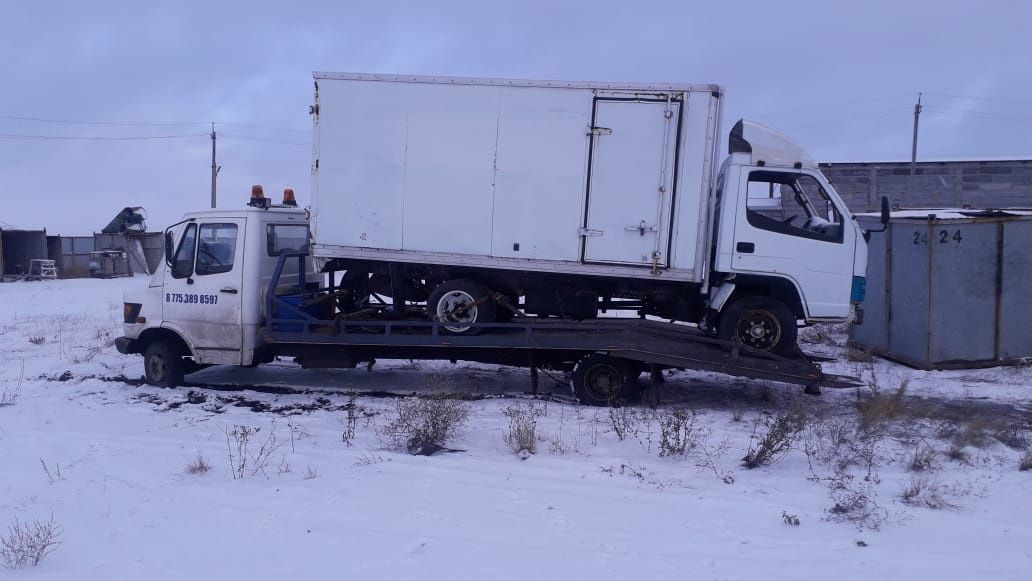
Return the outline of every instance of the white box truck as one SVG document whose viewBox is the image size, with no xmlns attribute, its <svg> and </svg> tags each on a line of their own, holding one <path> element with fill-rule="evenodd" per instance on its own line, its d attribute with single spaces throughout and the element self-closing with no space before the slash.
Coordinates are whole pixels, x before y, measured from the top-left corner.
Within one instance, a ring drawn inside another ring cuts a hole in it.
<svg viewBox="0 0 1032 581">
<path fill-rule="evenodd" d="M 786 353 L 794 348 L 798 322 L 843 321 L 851 318 L 868 261 L 863 231 L 812 160 L 786 138 L 759 125 L 741 121 L 730 132 L 730 155 L 717 170 L 722 91 L 717 85 L 624 84 L 316 73 L 314 190 L 312 208 L 313 254 L 334 269 L 348 271 L 384 294 L 427 300 L 430 316 L 453 323 L 452 332 L 476 332 L 464 323 L 491 322 L 510 313 L 490 298 L 501 294 L 513 305 L 522 297 L 521 314 L 587 319 L 615 307 L 635 308 L 639 314 L 695 323 L 756 348 Z"/>
<path fill-rule="evenodd" d="M 813 161 L 783 135 L 741 120 L 730 131 L 729 156 L 718 166 L 722 90 L 714 85 L 657 85 L 316 73 L 312 206 L 306 210 L 292 206 L 292 194 L 273 207 L 257 188 L 247 209 L 197 211 L 166 230 L 166 262 L 145 291 L 126 294 L 125 335 L 116 343 L 122 352 L 144 354 L 148 382 L 175 386 L 188 371 L 209 364 L 251 365 L 289 354 L 306 366 L 349 366 L 378 357 L 462 359 L 574 370 L 574 390 L 583 402 L 605 403 L 625 393 L 637 371 L 689 367 L 816 386 L 828 379 L 794 345 L 798 323 L 849 320 L 863 297 L 867 236 Z M 622 309 L 638 317 L 606 316 Z"/>
</svg>

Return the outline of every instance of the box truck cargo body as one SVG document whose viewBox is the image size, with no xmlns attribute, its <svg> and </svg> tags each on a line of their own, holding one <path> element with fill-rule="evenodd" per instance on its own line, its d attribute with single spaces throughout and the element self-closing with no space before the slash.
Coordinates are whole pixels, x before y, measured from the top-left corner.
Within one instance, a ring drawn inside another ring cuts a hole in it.
<svg viewBox="0 0 1032 581">
<path fill-rule="evenodd" d="M 316 175 L 313 203 L 314 252 L 317 256 L 412 262 L 450 263 L 489 268 L 653 279 L 661 271 L 665 280 L 700 282 L 705 278 L 708 192 L 714 169 L 720 114 L 720 88 L 713 85 L 631 85 L 317 74 L 316 137 Z"/>
</svg>

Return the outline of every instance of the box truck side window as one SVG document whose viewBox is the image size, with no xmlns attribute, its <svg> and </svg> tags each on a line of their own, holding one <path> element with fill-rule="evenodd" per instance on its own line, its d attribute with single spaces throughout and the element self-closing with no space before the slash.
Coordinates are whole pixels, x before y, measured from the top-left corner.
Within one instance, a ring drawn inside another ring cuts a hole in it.
<svg viewBox="0 0 1032 581">
<path fill-rule="evenodd" d="M 189 224 L 186 228 L 174 256 L 171 273 L 174 278 L 188 278 L 193 272 L 193 265 L 196 243 L 196 224 Z"/>
<path fill-rule="evenodd" d="M 831 242 L 843 242 L 842 217 L 821 185 L 811 176 L 802 173 L 769 171 L 752 171 L 749 175 L 747 199 L 747 219 L 749 224 L 757 228 L 787 235 Z"/>
<path fill-rule="evenodd" d="M 237 237 L 237 225 L 228 223 L 210 223 L 201 225 L 197 255 L 196 272 L 198 276 L 224 273 L 232 270 L 234 261 Z"/>
<path fill-rule="evenodd" d="M 269 256 L 277 256 L 284 253 L 308 252 L 310 234 L 308 226 L 295 224 L 268 224 L 267 229 L 267 252 Z"/>
</svg>

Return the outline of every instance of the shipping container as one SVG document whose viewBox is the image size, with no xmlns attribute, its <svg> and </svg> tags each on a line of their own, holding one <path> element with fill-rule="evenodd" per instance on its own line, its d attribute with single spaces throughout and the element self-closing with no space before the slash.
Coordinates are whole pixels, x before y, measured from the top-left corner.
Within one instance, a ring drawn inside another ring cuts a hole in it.
<svg viewBox="0 0 1032 581">
<path fill-rule="evenodd" d="M 894 212 L 886 232 L 874 234 L 870 238 L 864 321 L 852 327 L 852 344 L 920 369 L 976 367 L 1018 362 L 1032 356 L 1032 303 L 1028 300 L 1032 282 L 1032 212 L 1013 210 L 907 210 Z"/>
</svg>

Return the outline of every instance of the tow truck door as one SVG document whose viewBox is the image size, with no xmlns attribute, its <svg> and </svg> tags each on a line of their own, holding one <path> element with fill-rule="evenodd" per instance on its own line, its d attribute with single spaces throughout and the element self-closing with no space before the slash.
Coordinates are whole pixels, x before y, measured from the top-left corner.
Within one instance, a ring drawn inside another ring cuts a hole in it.
<svg viewBox="0 0 1032 581">
<path fill-rule="evenodd" d="M 186 337 L 194 349 L 196 362 L 206 364 L 240 364 L 242 342 L 241 297 L 244 243 L 244 220 L 229 218 L 208 218 L 187 223 L 177 241 L 168 274 L 165 278 L 163 302 L 163 320 L 165 325 L 178 331 Z"/>
</svg>

